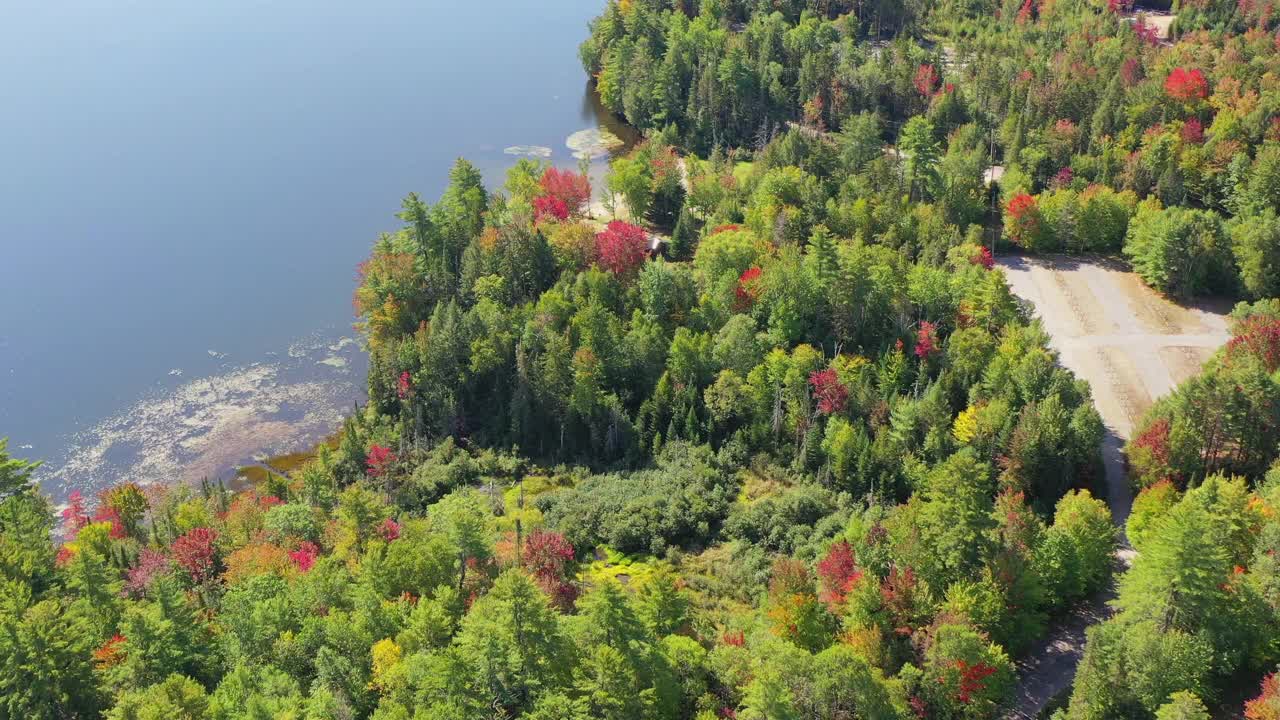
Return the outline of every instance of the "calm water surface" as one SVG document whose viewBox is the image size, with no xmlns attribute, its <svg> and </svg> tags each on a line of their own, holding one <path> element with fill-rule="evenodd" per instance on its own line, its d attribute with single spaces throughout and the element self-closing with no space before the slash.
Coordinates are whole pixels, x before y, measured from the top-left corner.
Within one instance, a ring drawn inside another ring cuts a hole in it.
<svg viewBox="0 0 1280 720">
<path fill-rule="evenodd" d="M 574 165 L 566 137 L 599 124 L 575 50 L 603 0 L 486 0 L 368 0 L 358 3 L 231 0 L 193 4 L 156 0 L 62 0 L 0 3 L 0 432 L 17 454 L 46 460 L 41 482 L 57 496 L 123 479 L 147 481 L 215 476 L 260 454 L 296 448 L 330 429 L 363 393 L 364 360 L 350 328 L 353 269 L 380 230 L 393 228 L 400 198 L 411 189 L 433 199 L 443 190 L 453 158 L 464 155 L 482 169 L 492 186 L 515 158 L 504 149 L 521 146 L 549 147 L 555 164 Z"/>
</svg>

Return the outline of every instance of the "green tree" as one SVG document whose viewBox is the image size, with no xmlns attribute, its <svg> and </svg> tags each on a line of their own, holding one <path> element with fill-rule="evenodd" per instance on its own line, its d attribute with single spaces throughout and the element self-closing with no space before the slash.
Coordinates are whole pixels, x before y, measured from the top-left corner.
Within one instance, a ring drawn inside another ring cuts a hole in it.
<svg viewBox="0 0 1280 720">
<path fill-rule="evenodd" d="M 0 584 L 0 719 L 9 720 L 36 718 L 51 720 L 68 717 L 92 717 L 100 711 L 102 698 L 92 664 L 92 653 L 96 648 L 95 634 L 90 623 L 78 612 L 57 599 L 34 601 L 26 585 L 10 580 L 2 580 Z"/>
<path fill-rule="evenodd" d="M 501 574 L 490 591 L 476 602 L 464 619 L 455 643 L 459 655 L 474 683 L 471 687 L 480 702 L 506 708 L 513 712 L 532 707 L 539 694 L 568 686 L 570 648 L 546 597 L 531 579 L 516 569 Z"/>
<path fill-rule="evenodd" d="M 1171 695 L 1169 701 L 1160 707 L 1155 714 L 1155 720 L 1210 720 L 1211 716 L 1200 699 L 1192 693 L 1184 691 L 1178 691 Z"/>
<path fill-rule="evenodd" d="M 1268 298 L 1280 295 L 1280 218 L 1273 207 L 1267 207 L 1258 213 L 1238 217 L 1229 224 L 1228 228 L 1237 265 L 1239 269 L 1241 283 L 1248 294 L 1255 298 Z"/>
<path fill-rule="evenodd" d="M 204 720 L 210 717 L 208 700 L 204 688 L 192 679 L 178 674 L 172 674 L 159 683 L 137 690 L 127 691 L 120 696 L 116 704 L 106 715 L 107 720 Z"/>
<path fill-rule="evenodd" d="M 911 118 L 904 124 L 899 139 L 899 148 L 903 158 L 909 197 L 913 200 L 931 197 L 940 186 L 941 180 L 938 169 L 941 159 L 940 147 L 934 135 L 934 128 L 925 116 L 916 116 Z"/>
<path fill-rule="evenodd" d="M 1131 260 L 1138 275 L 1153 288 L 1177 296 L 1190 296 L 1213 291 L 1226 291 L 1233 282 L 1220 218 L 1211 211 L 1173 207 L 1161 209 L 1148 203 L 1141 206 L 1129 227 L 1124 252 Z"/>
<path fill-rule="evenodd" d="M 28 461 L 12 457 L 7 450 L 8 438 L 0 438 L 0 500 L 25 491 L 32 486 L 32 474 L 41 463 Z"/>
</svg>

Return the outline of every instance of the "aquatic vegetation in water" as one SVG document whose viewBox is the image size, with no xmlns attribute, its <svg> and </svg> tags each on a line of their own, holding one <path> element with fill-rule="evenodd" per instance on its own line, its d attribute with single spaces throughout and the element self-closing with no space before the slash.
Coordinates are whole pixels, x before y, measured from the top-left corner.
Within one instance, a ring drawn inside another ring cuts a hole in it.
<svg viewBox="0 0 1280 720">
<path fill-rule="evenodd" d="M 551 148 L 543 146 L 527 145 L 518 145 L 506 147 L 503 152 L 508 155 L 521 156 L 548 159 L 552 156 L 552 152 Z"/>
<path fill-rule="evenodd" d="M 576 158 L 596 159 L 607 156 L 611 151 L 623 145 L 624 141 L 604 127 L 584 129 L 573 133 L 566 138 L 566 145 Z"/>
</svg>

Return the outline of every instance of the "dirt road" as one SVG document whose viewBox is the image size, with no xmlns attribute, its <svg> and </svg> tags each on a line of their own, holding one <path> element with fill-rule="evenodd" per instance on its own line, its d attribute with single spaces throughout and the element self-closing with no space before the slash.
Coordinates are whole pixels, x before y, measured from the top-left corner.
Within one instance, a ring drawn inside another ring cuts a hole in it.
<svg viewBox="0 0 1280 720">
<path fill-rule="evenodd" d="M 1014 294 L 1032 304 L 1064 366 L 1091 384 L 1094 401 L 1107 429 L 1102 449 L 1111 513 L 1122 532 L 1133 499 L 1125 473 L 1121 448 L 1152 402 L 1198 371 L 1201 364 L 1229 338 L 1224 305 L 1180 306 L 1156 294 L 1120 262 L 1101 258 L 1034 257 L 1009 256 L 999 259 Z M 1019 664 L 1019 683 L 1008 719 L 1028 720 L 1036 717 L 1049 701 L 1069 687 L 1084 646 L 1086 627 L 1107 617 L 1111 591 L 1059 621 L 1051 635 Z M 1131 559 L 1132 552 L 1123 538 L 1119 560 L 1123 565 Z"/>
</svg>

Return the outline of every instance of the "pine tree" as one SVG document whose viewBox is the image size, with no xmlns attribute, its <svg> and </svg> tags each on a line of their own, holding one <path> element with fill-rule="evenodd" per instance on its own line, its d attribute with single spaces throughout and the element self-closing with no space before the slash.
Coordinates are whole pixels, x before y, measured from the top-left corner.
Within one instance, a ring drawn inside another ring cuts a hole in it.
<svg viewBox="0 0 1280 720">
<path fill-rule="evenodd" d="M 816 225 L 813 230 L 808 242 L 808 251 L 806 257 L 806 263 L 814 277 L 818 279 L 819 286 L 824 290 L 831 286 L 838 279 L 840 271 L 834 238 L 824 225 Z"/>
<path fill-rule="evenodd" d="M 23 491 L 29 488 L 32 482 L 32 472 L 41 464 L 11 457 L 7 450 L 8 438 L 0 438 L 0 500 Z"/>
<path fill-rule="evenodd" d="M 1221 610 L 1225 601 L 1221 587 L 1229 576 L 1231 568 L 1227 551 L 1213 531 L 1216 526 L 1205 507 L 1184 500 L 1172 509 L 1156 531 L 1147 539 L 1143 552 L 1123 579 L 1118 604 L 1124 612 L 1155 621 L 1162 631 L 1177 629 L 1195 633 Z"/>
<path fill-rule="evenodd" d="M 697 237 L 694 220 L 686 204 L 681 210 L 672 235 L 669 249 L 672 260 L 682 261 L 691 259 L 696 248 Z"/>
</svg>

